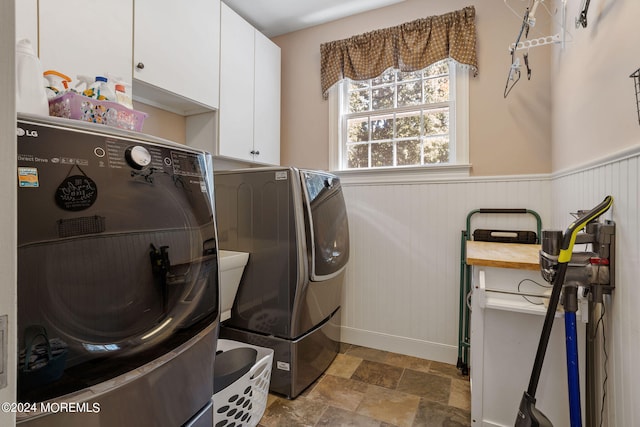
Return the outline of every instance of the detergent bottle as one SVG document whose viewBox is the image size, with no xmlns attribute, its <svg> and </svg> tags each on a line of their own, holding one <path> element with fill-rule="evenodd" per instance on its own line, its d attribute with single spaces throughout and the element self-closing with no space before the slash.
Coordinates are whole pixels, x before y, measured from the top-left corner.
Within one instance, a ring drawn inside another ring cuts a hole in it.
<svg viewBox="0 0 640 427">
<path fill-rule="evenodd" d="M 22 39 L 16 43 L 16 111 L 26 113 L 31 113 L 45 115 L 49 115 L 49 109 L 47 96 L 45 90 L 45 84 L 43 80 L 43 75 L 42 66 L 39 59 L 35 53 L 30 40 L 26 39 Z"/>
<path fill-rule="evenodd" d="M 116 99 L 118 103 L 128 108 L 133 109 L 132 99 L 130 95 L 127 90 L 127 86 L 124 82 L 119 82 L 115 84 Z"/>
</svg>

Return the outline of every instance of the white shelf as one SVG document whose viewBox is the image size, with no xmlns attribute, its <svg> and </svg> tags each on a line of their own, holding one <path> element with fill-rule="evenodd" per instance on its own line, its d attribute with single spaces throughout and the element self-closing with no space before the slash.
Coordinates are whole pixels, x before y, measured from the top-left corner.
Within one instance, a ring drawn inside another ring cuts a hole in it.
<svg viewBox="0 0 640 427">
<path fill-rule="evenodd" d="M 484 308 L 518 312 L 521 313 L 540 315 L 544 316 L 547 311 L 547 305 L 539 305 L 526 301 L 523 296 L 509 295 L 494 293 L 490 290 L 485 290 L 485 304 Z M 556 311 L 555 317 L 564 317 L 564 311 Z M 533 299 L 537 297 L 528 297 L 526 298 Z"/>
</svg>

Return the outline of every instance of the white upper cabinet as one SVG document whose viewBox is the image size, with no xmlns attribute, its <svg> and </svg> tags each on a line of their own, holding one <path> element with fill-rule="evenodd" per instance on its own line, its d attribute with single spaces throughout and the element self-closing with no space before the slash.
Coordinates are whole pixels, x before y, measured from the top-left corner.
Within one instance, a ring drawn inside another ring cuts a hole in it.
<svg viewBox="0 0 640 427">
<path fill-rule="evenodd" d="M 76 85 L 76 75 L 86 75 L 92 77 L 107 74 L 131 84 L 132 33 L 133 25 L 132 18 L 133 0 L 112 0 L 108 2 L 97 0 L 39 0 L 38 20 L 39 24 L 39 56 L 44 70 L 52 69 L 64 73 L 73 79 L 72 86 Z"/>
<path fill-rule="evenodd" d="M 254 150 L 261 152 L 256 158 L 261 162 L 271 164 L 280 164 L 280 117 L 281 95 L 281 49 L 260 32 L 255 31 L 255 51 L 254 128 Z"/>
<path fill-rule="evenodd" d="M 221 10 L 221 52 L 219 130 L 218 155 L 258 163 L 276 165 L 280 163 L 280 89 L 281 59 L 280 48 L 263 35 L 223 3 Z"/>
<path fill-rule="evenodd" d="M 170 0 L 135 0 L 134 14 L 133 71 L 134 94 L 142 100 L 161 107 L 168 106 L 175 112 L 186 115 L 218 108 L 219 102 L 220 5 L 219 0 L 191 0 L 187 3 Z"/>
<path fill-rule="evenodd" d="M 253 109 L 254 97 L 254 28 L 227 6 L 223 3 L 221 8 L 220 95 L 220 112 L 219 155 L 246 160 L 253 160 L 253 127 L 254 113 Z"/>
</svg>

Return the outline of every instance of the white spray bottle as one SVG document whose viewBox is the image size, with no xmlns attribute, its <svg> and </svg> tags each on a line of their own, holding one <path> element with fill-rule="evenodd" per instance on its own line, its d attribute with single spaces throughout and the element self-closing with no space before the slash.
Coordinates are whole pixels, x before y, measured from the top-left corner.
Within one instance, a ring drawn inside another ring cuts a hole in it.
<svg viewBox="0 0 640 427">
<path fill-rule="evenodd" d="M 69 77 L 64 74 L 54 70 L 48 70 L 43 73 L 45 78 L 48 82 L 48 86 L 46 88 L 47 97 L 50 99 L 62 94 L 69 90 L 69 83 L 73 80 Z"/>
</svg>

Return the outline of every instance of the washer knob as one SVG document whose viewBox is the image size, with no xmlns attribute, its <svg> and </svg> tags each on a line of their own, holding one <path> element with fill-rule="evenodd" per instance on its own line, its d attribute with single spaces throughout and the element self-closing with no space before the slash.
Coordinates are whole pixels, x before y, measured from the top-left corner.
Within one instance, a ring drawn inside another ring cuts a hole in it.
<svg viewBox="0 0 640 427">
<path fill-rule="evenodd" d="M 125 158 L 127 162 L 132 168 L 140 170 L 146 168 L 151 162 L 151 154 L 145 147 L 141 146 L 133 146 L 127 148 L 125 152 Z"/>
</svg>

